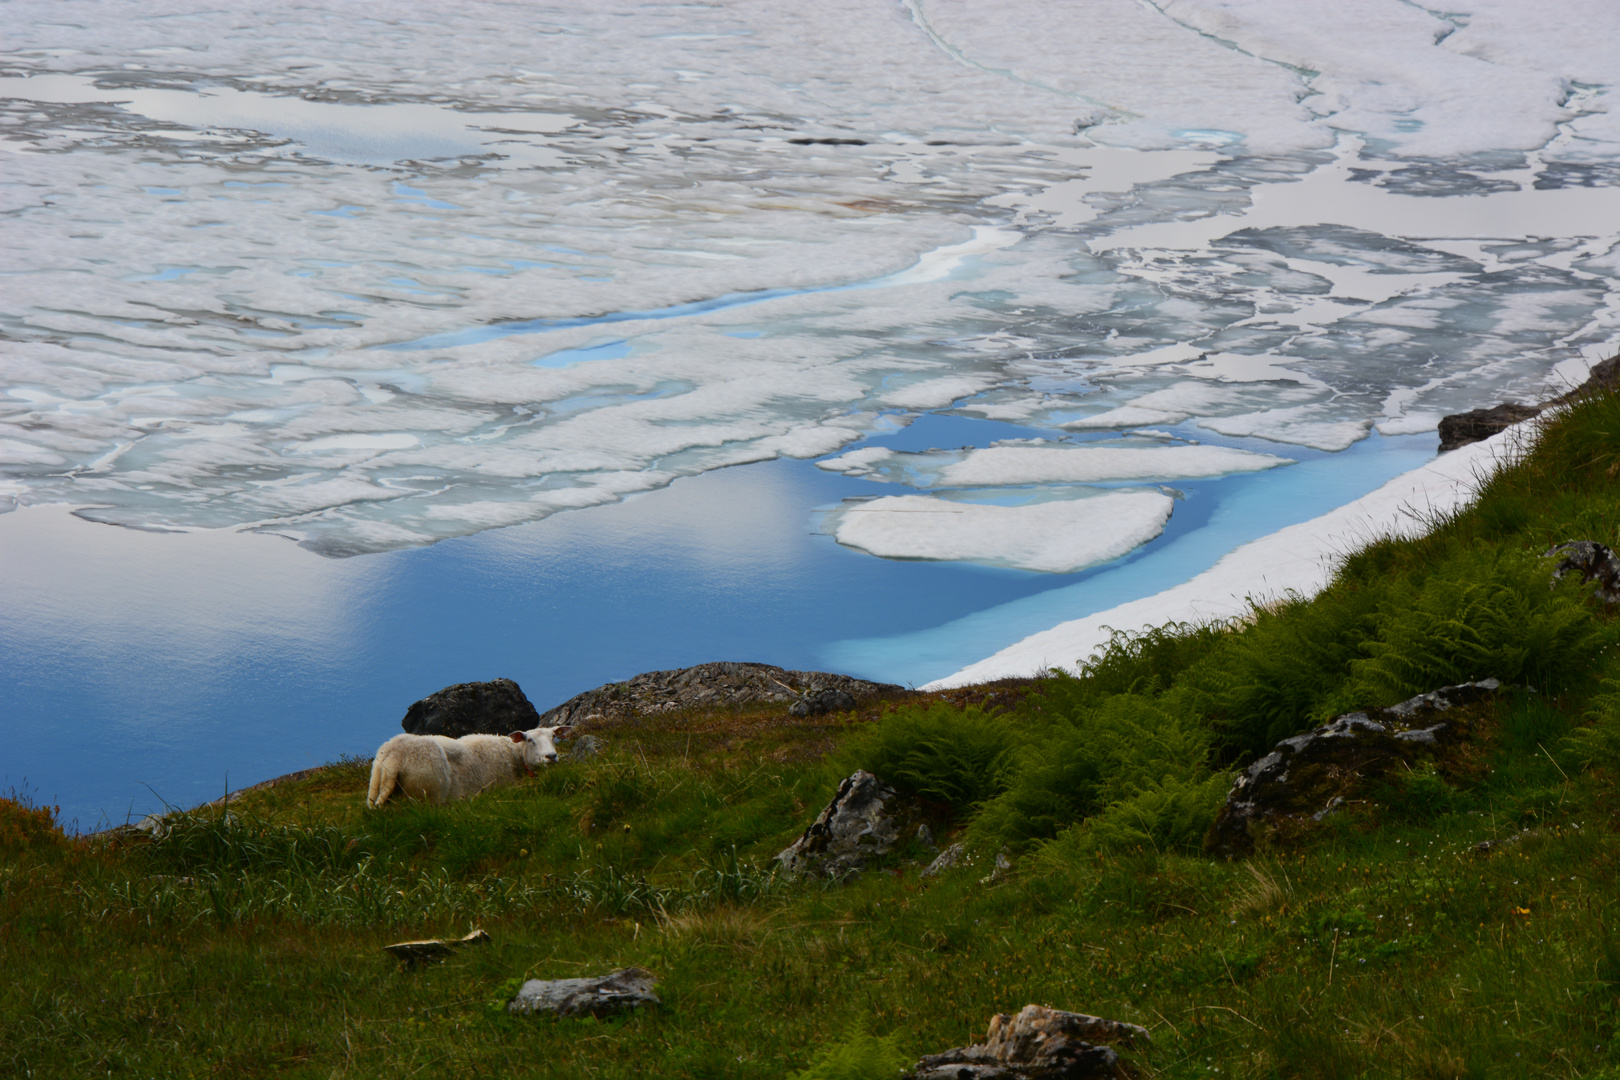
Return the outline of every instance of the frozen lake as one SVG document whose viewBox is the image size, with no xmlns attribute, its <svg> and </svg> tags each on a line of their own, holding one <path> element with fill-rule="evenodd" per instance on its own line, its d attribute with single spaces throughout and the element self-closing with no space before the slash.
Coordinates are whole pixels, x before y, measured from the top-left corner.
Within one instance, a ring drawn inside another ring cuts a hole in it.
<svg viewBox="0 0 1620 1080">
<path fill-rule="evenodd" d="M 23 786 L 87 827 L 325 760 L 375 748 L 413 699 L 450 682 L 510 675 L 543 707 L 614 677 L 715 659 L 751 659 L 916 684 L 945 676 L 1049 626 L 1169 589 L 1242 543 L 1351 501 L 1430 457 L 1439 415 L 1505 400 L 1537 400 L 1579 378 L 1620 341 L 1620 10 L 1602 2 L 1479 0 L 1440 16 L 1395 0 L 1363 0 L 1305 13 L 1283 0 L 970 4 L 947 0 L 826 4 L 424 4 L 295 9 L 88 2 L 10 4 L 0 67 L 0 251 L 0 647 L 0 786 Z"/>
</svg>

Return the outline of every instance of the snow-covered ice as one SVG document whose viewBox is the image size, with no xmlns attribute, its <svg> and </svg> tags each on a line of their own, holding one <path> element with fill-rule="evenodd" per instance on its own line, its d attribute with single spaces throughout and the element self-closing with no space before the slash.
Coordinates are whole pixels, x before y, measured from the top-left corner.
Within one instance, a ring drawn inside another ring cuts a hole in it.
<svg viewBox="0 0 1620 1080">
<path fill-rule="evenodd" d="M 371 4 L 365 9 L 86 0 L 66 18 L 55 3 L 10 4 L 0 83 L 6 290 L 0 305 L 0 468 L 8 501 L 74 503 L 100 521 L 159 528 L 255 526 L 335 556 L 405 546 L 613 501 L 710 469 L 779 456 L 825 456 L 884 429 L 887 416 L 930 410 L 1076 432 L 1195 421 L 1212 436 L 1338 450 L 1371 431 L 1413 431 L 1483 399 L 1536 397 L 1548 370 L 1616 338 L 1620 193 L 1613 87 L 1620 65 L 1620 14 L 1611 4 L 1482 0 L 1440 15 L 1394 0 L 1362 0 L 1311 14 L 1284 0 L 1107 0 L 1076 9 L 1028 1 L 835 2 L 792 12 L 765 0 L 684 9 L 621 2 L 514 8 L 496 3 Z"/>
<path fill-rule="evenodd" d="M 1131 491 L 1016 505 L 983 504 L 925 496 L 894 496 L 856 503 L 834 512 L 833 534 L 841 544 L 889 558 L 973 561 L 1051 573 L 1067 573 L 1118 557 L 1159 535 L 1169 517 L 1174 499 L 1159 492 Z"/>
</svg>

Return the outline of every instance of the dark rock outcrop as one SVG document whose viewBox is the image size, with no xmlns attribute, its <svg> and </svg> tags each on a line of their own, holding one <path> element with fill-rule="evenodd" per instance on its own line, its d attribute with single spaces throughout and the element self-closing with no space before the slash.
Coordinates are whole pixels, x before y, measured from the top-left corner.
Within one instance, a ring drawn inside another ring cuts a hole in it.
<svg viewBox="0 0 1620 1080">
<path fill-rule="evenodd" d="M 1231 857 L 1251 852 L 1257 832 L 1322 820 L 1354 796 L 1365 782 L 1382 776 L 1392 765 L 1438 751 L 1465 739 L 1473 719 L 1471 706 L 1487 703 L 1499 687 L 1497 680 L 1489 679 L 1425 693 L 1389 708 L 1350 713 L 1300 735 L 1285 740 L 1239 775 L 1205 840 L 1207 850 Z"/>
<path fill-rule="evenodd" d="M 1150 1041 L 1147 1030 L 1137 1025 L 1030 1004 L 1013 1017 L 1001 1013 L 991 1018 L 986 1042 L 923 1057 L 905 1080 L 1098 1080 L 1132 1075 L 1112 1046 L 1129 1046 Z"/>
<path fill-rule="evenodd" d="M 790 715 L 801 717 L 854 710 L 857 704 L 855 697 L 845 690 L 833 688 L 833 689 L 812 690 L 801 697 L 790 706 L 789 711 Z"/>
<path fill-rule="evenodd" d="M 1551 575 L 1554 585 L 1569 573 L 1579 573 L 1582 582 L 1597 582 L 1595 595 L 1606 604 L 1620 603 L 1620 557 L 1607 546 L 1593 541 L 1570 541 L 1552 548 L 1546 557 L 1560 557 Z"/>
<path fill-rule="evenodd" d="M 418 701 L 407 710 L 401 725 L 406 732 L 419 735 L 441 735 L 452 738 L 477 733 L 506 735 L 514 731 L 526 731 L 541 725 L 539 714 L 514 681 L 502 678 L 490 681 L 458 684 L 447 687 Z"/>
<path fill-rule="evenodd" d="M 641 1006 L 661 1004 L 655 993 L 656 980 L 652 973 L 639 967 L 631 967 L 598 977 L 552 980 L 530 980 L 524 983 L 508 1007 L 509 1012 L 520 1015 L 547 1012 L 566 1017 L 590 1015 L 601 1018 Z"/>
<path fill-rule="evenodd" d="M 592 725 L 694 708 L 729 708 L 769 703 L 808 703 L 799 715 L 854 708 L 861 699 L 905 692 L 899 685 L 874 683 L 837 674 L 786 670 L 772 665 L 741 662 L 714 662 L 687 668 L 645 673 L 623 682 L 611 683 L 578 695 L 544 713 L 540 721 L 547 725 L 588 723 Z"/>
<path fill-rule="evenodd" d="M 860 769 L 842 782 L 833 798 L 799 838 L 775 857 L 784 873 L 842 880 L 860 873 L 872 859 L 888 853 L 913 824 L 895 792 L 870 773 Z"/>
<path fill-rule="evenodd" d="M 1439 423 L 1440 453 L 1488 438 L 1514 424 L 1538 415 L 1549 407 L 1574 401 L 1594 393 L 1620 390 L 1620 354 L 1592 367 L 1581 385 L 1565 393 L 1535 405 L 1504 403 L 1491 408 L 1483 408 L 1444 417 Z"/>
<path fill-rule="evenodd" d="M 1507 403 L 1489 408 L 1483 408 L 1443 417 L 1439 423 L 1440 452 L 1446 452 L 1468 444 L 1484 440 L 1515 424 L 1539 415 L 1544 407 Z"/>
</svg>

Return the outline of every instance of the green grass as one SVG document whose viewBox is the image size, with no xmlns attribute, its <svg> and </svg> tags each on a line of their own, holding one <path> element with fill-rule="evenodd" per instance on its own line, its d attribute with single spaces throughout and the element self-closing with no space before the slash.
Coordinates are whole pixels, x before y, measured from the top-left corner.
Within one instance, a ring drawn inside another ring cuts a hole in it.
<svg viewBox="0 0 1620 1080">
<path fill-rule="evenodd" d="M 1380 542 L 1354 555 L 1323 596 L 1259 609 L 1240 627 L 1174 627 L 1117 641 L 1080 674 L 891 702 L 863 715 L 794 720 L 778 710 L 668 716 L 607 730 L 607 753 L 453 806 L 364 810 L 365 763 L 353 761 L 180 818 L 158 839 L 68 839 L 24 800 L 0 800 L 0 1076 L 249 1076 L 866 1077 L 893 1075 L 897 1062 L 982 1038 L 989 1015 L 1039 1003 L 1132 1021 L 1152 1030 L 1153 1044 L 1129 1055 L 1149 1076 L 1271 1078 L 1620 1077 L 1620 788 L 1620 625 L 1573 582 L 1550 589 L 1541 551 L 1567 538 L 1620 540 L 1620 400 L 1598 396 L 1557 420 L 1528 458 L 1494 476 L 1474 508 L 1435 522 L 1420 540 Z M 1281 738 L 1348 708 L 1387 704 L 1447 682 L 1492 675 L 1511 683 L 1465 752 L 1384 776 L 1364 802 L 1233 863 L 1204 855 L 1200 840 L 1236 768 Z M 975 862 L 922 880 L 915 846 L 843 887 L 779 880 L 768 865 L 857 765 L 923 800 L 943 839 L 966 840 Z M 523 978 L 597 973 L 634 963 L 657 973 L 664 1007 L 607 1023 L 511 1017 L 500 1006 Z M 410 937 L 459 935 L 480 925 L 493 939 L 440 965 L 404 971 L 379 946 Z M 1002 846 L 1016 856 L 1010 875 L 988 873 Z"/>
</svg>

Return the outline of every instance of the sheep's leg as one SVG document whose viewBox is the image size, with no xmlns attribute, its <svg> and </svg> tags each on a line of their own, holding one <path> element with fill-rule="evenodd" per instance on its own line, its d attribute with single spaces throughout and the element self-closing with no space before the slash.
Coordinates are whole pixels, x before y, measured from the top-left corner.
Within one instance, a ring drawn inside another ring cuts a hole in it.
<svg viewBox="0 0 1620 1080">
<path fill-rule="evenodd" d="M 398 777 L 398 766 L 394 755 L 379 753 L 373 764 L 369 786 L 367 804 L 369 808 L 379 808 L 387 801 L 395 789 Z"/>
</svg>

